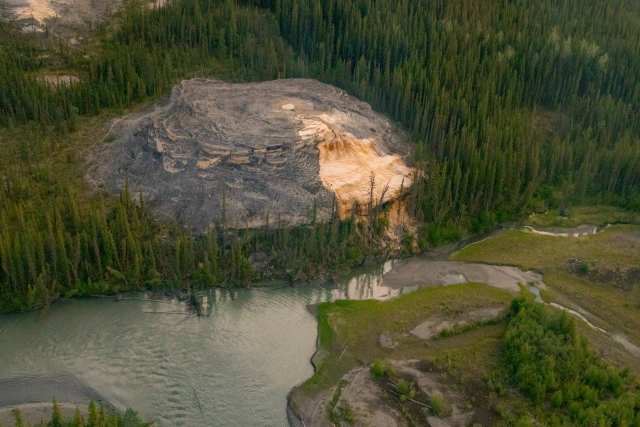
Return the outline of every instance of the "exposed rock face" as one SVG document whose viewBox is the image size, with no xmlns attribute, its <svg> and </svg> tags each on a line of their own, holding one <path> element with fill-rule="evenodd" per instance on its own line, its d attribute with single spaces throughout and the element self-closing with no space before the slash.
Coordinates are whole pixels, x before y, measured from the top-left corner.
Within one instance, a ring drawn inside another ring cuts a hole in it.
<svg viewBox="0 0 640 427">
<path fill-rule="evenodd" d="M 64 29 L 66 34 L 72 28 L 77 30 L 84 29 L 90 29 L 117 10 L 121 4 L 121 0 L 102 1 L 90 0 L 0 0 L 0 18 L 15 21 L 27 32 L 40 32 L 46 29 L 57 31 Z M 70 40 L 71 45 L 75 42 Z"/>
<path fill-rule="evenodd" d="M 266 222 L 288 225 L 307 223 L 314 216 L 319 221 L 330 219 L 334 208 L 345 216 L 355 204 L 366 204 L 372 198 L 376 204 L 391 200 L 410 185 L 413 171 L 403 160 L 409 152 L 402 134 L 384 117 L 372 111 L 371 107 L 336 88 L 313 80 L 296 79 L 244 84 L 232 84 L 213 80 L 195 79 L 184 81 L 175 87 L 169 101 L 137 116 L 124 118 L 113 125 L 111 143 L 100 146 L 93 158 L 88 177 L 91 182 L 112 192 L 120 191 L 127 179 L 131 190 L 142 195 L 158 213 L 198 230 L 203 230 L 212 224 L 222 222 L 227 226 L 239 228 L 263 226 Z M 370 184 L 372 175 L 376 179 L 373 193 Z"/>
<path fill-rule="evenodd" d="M 123 2 L 122 0 L 0 0 L 0 19 L 16 22 L 24 32 L 33 33 L 40 33 L 46 30 L 72 45 L 81 43 L 83 33 L 89 30 L 94 30 L 98 24 L 109 17 L 118 10 Z M 162 7 L 167 0 L 144 0 L 149 7 Z"/>
</svg>

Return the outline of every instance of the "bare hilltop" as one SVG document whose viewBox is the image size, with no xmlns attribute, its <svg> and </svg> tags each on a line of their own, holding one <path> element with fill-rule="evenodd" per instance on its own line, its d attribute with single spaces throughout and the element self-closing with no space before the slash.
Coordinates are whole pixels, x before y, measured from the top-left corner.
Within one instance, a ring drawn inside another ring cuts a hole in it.
<svg viewBox="0 0 640 427">
<path fill-rule="evenodd" d="M 121 191 L 126 181 L 133 194 L 140 194 L 156 213 L 199 231 L 220 223 L 232 228 L 253 228 L 268 224 L 295 225 L 315 220 L 325 221 L 336 211 L 341 217 L 372 201 L 376 204 L 390 202 L 412 183 L 413 169 L 404 162 L 409 152 L 405 136 L 385 117 L 373 111 L 369 105 L 332 86 L 310 79 L 292 79 L 236 84 L 213 80 L 193 79 L 184 81 L 175 87 L 169 99 L 141 113 L 120 119 L 113 124 L 108 143 L 100 145 L 92 156 L 87 177 L 94 186 L 113 193 Z"/>
</svg>

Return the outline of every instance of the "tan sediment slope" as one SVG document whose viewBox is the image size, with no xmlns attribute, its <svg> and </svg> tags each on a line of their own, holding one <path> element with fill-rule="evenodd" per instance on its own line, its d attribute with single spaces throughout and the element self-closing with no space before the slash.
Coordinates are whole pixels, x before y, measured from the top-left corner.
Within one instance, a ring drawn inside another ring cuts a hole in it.
<svg viewBox="0 0 640 427">
<path fill-rule="evenodd" d="M 170 100 L 138 115 L 123 118 L 114 124 L 111 135 L 113 142 L 99 147 L 93 157 L 87 179 L 97 187 L 118 193 L 127 180 L 131 190 L 142 195 L 156 212 L 200 231 L 223 220 L 226 227 L 249 228 L 276 223 L 287 226 L 330 219 L 335 207 L 341 216 L 349 214 L 354 205 L 367 206 L 372 198 L 373 205 L 392 201 L 412 183 L 413 169 L 405 163 L 410 151 L 406 136 L 383 116 L 373 111 L 369 105 L 332 86 L 308 79 L 289 79 L 255 83 L 233 84 L 214 80 L 195 79 L 182 82 L 174 88 Z M 376 182 L 371 192 L 371 178 Z"/>
<path fill-rule="evenodd" d="M 321 141 L 318 145 L 320 166 L 320 177 L 324 186 L 335 193 L 339 206 L 339 212 L 342 217 L 347 216 L 354 205 L 365 206 L 372 201 L 374 205 L 387 202 L 398 197 L 402 191 L 411 185 L 413 177 L 413 169 L 408 166 L 400 156 L 379 152 L 374 141 L 367 139 L 359 139 L 349 134 L 340 134 L 328 128 L 321 135 Z"/>
<path fill-rule="evenodd" d="M 7 17 L 16 20 L 33 19 L 39 24 L 43 24 L 48 20 L 55 19 L 63 23 L 76 25 L 99 21 L 114 11 L 119 7 L 121 0 L 103 1 L 98 2 L 90 0 L 0 0 L 0 6 L 6 11 Z"/>
<path fill-rule="evenodd" d="M 22 19 L 32 19 L 41 24 L 47 20 L 52 18 L 56 18 L 67 23 L 73 23 L 77 24 L 89 21 L 98 21 L 117 10 L 122 2 L 122 0 L 102 0 L 98 1 L 94 0 L 0 0 L 0 8 L 6 9 L 11 18 L 19 20 Z M 144 2 L 151 7 L 155 8 L 164 6 L 168 0 L 149 0 Z"/>
<path fill-rule="evenodd" d="M 17 19 L 25 19 L 32 18 L 37 21 L 42 22 L 46 19 L 56 16 L 56 13 L 49 0 L 27 0 L 20 2 L 15 2 L 14 11 Z"/>
</svg>

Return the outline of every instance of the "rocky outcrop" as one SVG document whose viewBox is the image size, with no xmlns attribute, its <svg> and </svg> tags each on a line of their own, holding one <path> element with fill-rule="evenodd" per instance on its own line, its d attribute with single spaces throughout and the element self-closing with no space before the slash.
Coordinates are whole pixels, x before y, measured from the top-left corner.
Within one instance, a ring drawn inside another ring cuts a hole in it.
<svg viewBox="0 0 640 427">
<path fill-rule="evenodd" d="M 329 219 L 333 214 L 348 215 L 355 206 L 385 203 L 399 196 L 411 184 L 413 170 L 404 162 L 409 150 L 402 133 L 368 105 L 331 86 L 313 80 L 294 79 L 242 84 L 234 84 L 213 80 L 196 79 L 184 81 L 174 88 L 169 100 L 141 114 L 121 119 L 112 127 L 110 142 L 99 147 L 92 157 L 87 178 L 97 187 L 112 192 L 119 192 L 127 181 L 132 192 L 141 194 L 157 213 L 200 231 L 218 222 L 233 228 L 259 227 L 267 224 L 294 225 L 308 222 L 313 218 L 320 221 Z"/>
</svg>

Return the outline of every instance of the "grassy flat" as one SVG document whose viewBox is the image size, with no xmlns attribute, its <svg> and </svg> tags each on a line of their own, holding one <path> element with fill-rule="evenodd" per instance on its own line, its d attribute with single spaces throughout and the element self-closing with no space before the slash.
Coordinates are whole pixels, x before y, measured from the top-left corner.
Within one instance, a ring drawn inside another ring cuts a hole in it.
<svg viewBox="0 0 640 427">
<path fill-rule="evenodd" d="M 526 221 L 528 225 L 540 227 L 576 227 L 583 224 L 602 225 L 619 223 L 640 224 L 640 214 L 632 212 L 613 206 L 604 206 L 578 206 L 569 208 L 562 216 L 558 210 L 551 210 L 543 214 L 531 214 Z"/>
<path fill-rule="evenodd" d="M 475 376 L 478 370 L 485 370 L 499 341 L 501 327 L 487 326 L 455 336 L 426 343 L 407 334 L 414 327 L 429 317 L 454 314 L 484 307 L 507 306 L 513 296 L 505 291 L 479 284 L 466 284 L 445 287 L 425 288 L 389 301 L 340 301 L 320 305 L 318 309 L 319 331 L 319 354 L 316 374 L 303 385 L 304 392 L 312 393 L 331 387 L 349 370 L 356 366 L 369 363 L 378 358 L 391 358 L 395 355 L 429 360 L 458 367 L 464 371 L 458 372 L 461 377 Z M 385 349 L 378 344 L 379 336 L 383 333 L 393 335 L 399 345 L 392 349 Z"/>
<path fill-rule="evenodd" d="M 452 256 L 453 260 L 513 265 L 526 269 L 535 269 L 544 273 L 544 281 L 548 287 L 544 294 L 545 301 L 558 303 L 584 313 L 592 323 L 613 333 L 622 333 L 636 345 L 640 344 L 640 289 L 632 283 L 625 287 L 623 272 L 640 268 L 640 227 L 635 225 L 614 225 L 595 235 L 573 238 L 546 236 L 518 230 L 509 230 L 463 249 Z M 578 322 L 594 348 L 616 364 L 629 367 L 640 373 L 640 363 L 613 345 L 610 339 Z M 589 273 L 579 274 L 569 268 L 570 261 L 576 259 L 586 264 Z M 608 275 L 601 272 L 617 276 L 616 280 L 608 282 L 599 279 Z"/>
<path fill-rule="evenodd" d="M 571 238 L 540 235 L 520 230 L 508 230 L 496 236 L 466 247 L 452 255 L 451 259 L 458 261 L 477 262 L 518 266 L 527 269 L 544 269 L 564 267 L 569 260 L 578 259 L 597 267 L 605 267 L 609 269 L 624 269 L 640 266 L 640 226 L 630 225 L 614 225 L 595 235 L 576 238 Z"/>
</svg>

